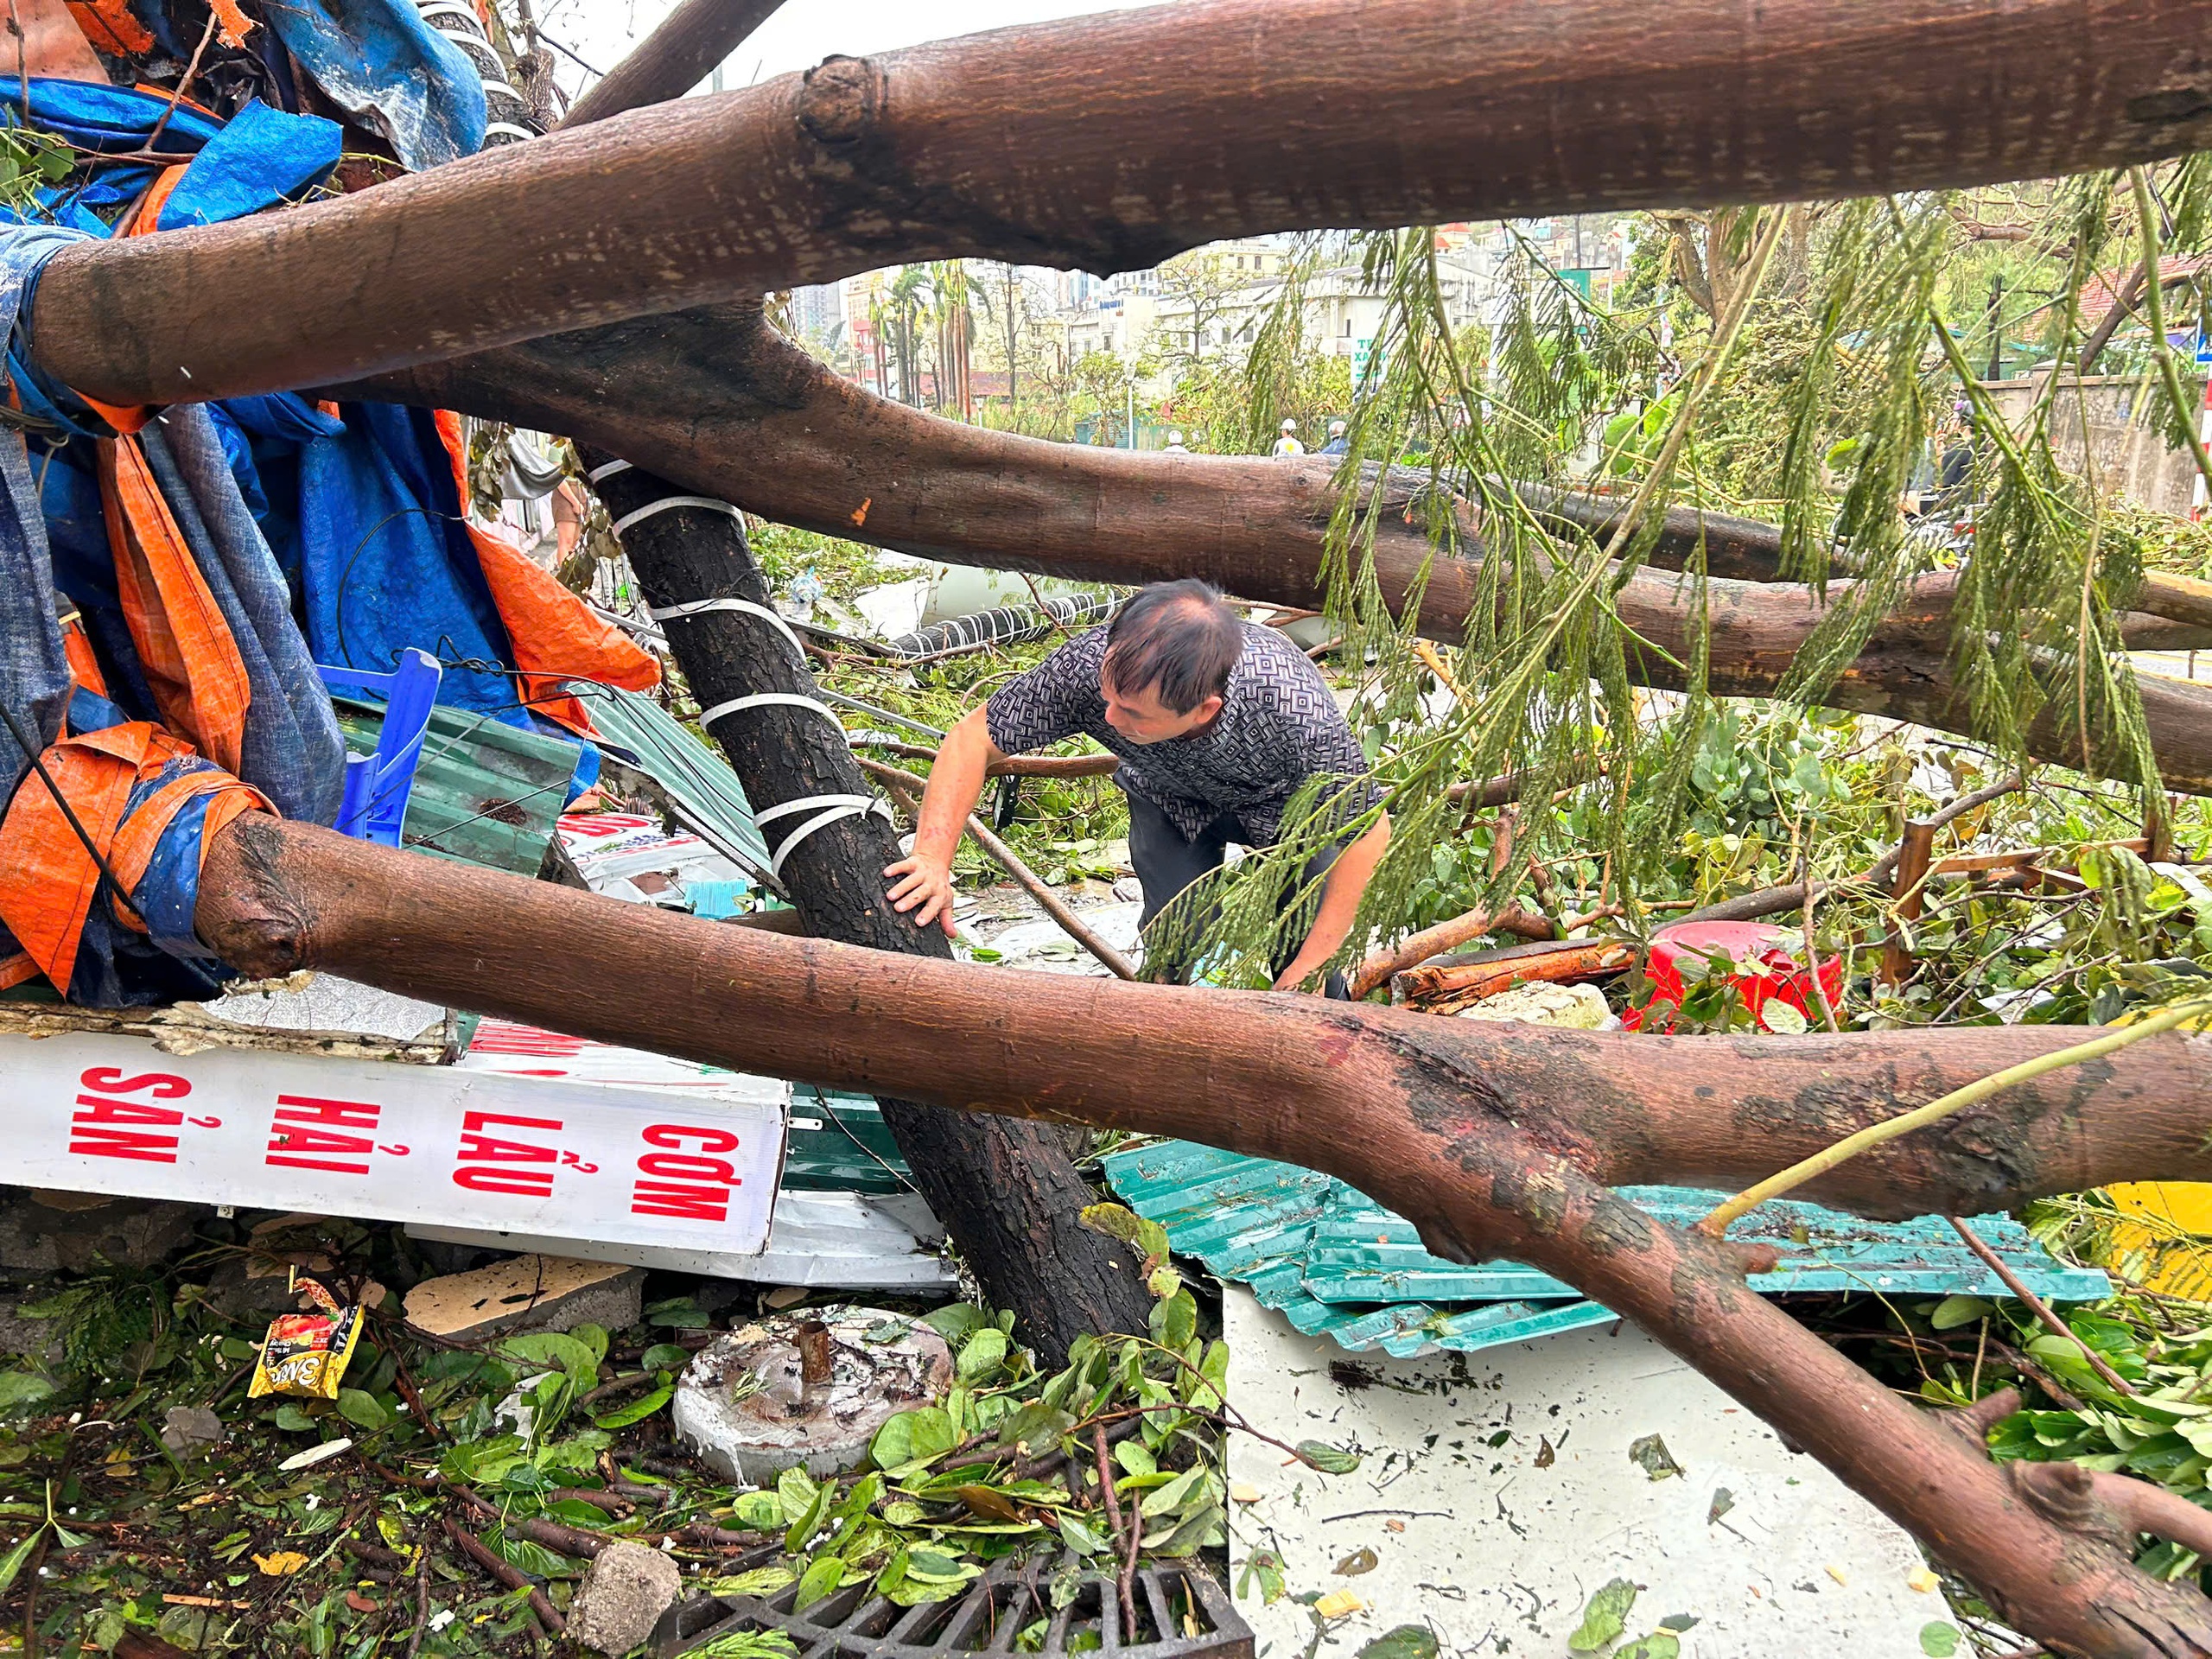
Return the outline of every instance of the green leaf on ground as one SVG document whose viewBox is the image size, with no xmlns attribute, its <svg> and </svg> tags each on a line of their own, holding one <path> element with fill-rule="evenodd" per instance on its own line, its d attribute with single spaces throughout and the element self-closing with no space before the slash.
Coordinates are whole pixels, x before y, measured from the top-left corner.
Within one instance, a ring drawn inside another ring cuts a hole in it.
<svg viewBox="0 0 2212 1659">
<path fill-rule="evenodd" d="M 1660 1434 L 1653 1433 L 1640 1438 L 1632 1443 L 1628 1453 L 1629 1459 L 1644 1470 L 1652 1481 L 1683 1475 L 1684 1470 L 1673 1458 Z"/>
<path fill-rule="evenodd" d="M 1931 1659 L 1949 1659 L 1957 1652 L 1961 1635 L 1955 1626 L 1941 1621 L 1932 1621 L 1924 1625 L 1918 1635 L 1922 1651 Z"/>
<path fill-rule="evenodd" d="M 1434 1633 L 1425 1626 L 1414 1624 L 1402 1624 L 1368 1642 L 1358 1651 L 1357 1659 L 1436 1659 L 1439 1650 L 1439 1641 Z"/>
<path fill-rule="evenodd" d="M 1580 1624 L 1567 1642 L 1569 1650 L 1579 1655 L 1599 1652 L 1618 1639 L 1625 1629 L 1627 1618 L 1639 1595 L 1639 1586 L 1626 1579 L 1615 1578 L 1600 1587 L 1586 1603 Z"/>
<path fill-rule="evenodd" d="M 1299 1442 L 1296 1450 L 1300 1459 L 1308 1465 L 1324 1472 L 1334 1474 L 1347 1474 L 1356 1471 L 1360 1465 L 1362 1455 L 1314 1440 Z"/>
<path fill-rule="evenodd" d="M 1002 1368 L 1008 1349 L 1008 1338 L 995 1326 L 986 1326 L 975 1332 L 961 1347 L 957 1365 L 957 1375 L 961 1382 L 972 1384 L 990 1380 Z"/>
<path fill-rule="evenodd" d="M 602 1429 L 612 1430 L 631 1426 L 653 1415 L 669 1402 L 674 1391 L 671 1386 L 663 1385 L 652 1389 L 628 1403 L 593 1418 L 594 1425 Z"/>
<path fill-rule="evenodd" d="M 793 1611 L 802 1611 L 825 1599 L 838 1587 L 843 1574 L 845 1562 L 835 1555 L 823 1555 L 810 1562 L 800 1578 L 793 1605 Z"/>
</svg>

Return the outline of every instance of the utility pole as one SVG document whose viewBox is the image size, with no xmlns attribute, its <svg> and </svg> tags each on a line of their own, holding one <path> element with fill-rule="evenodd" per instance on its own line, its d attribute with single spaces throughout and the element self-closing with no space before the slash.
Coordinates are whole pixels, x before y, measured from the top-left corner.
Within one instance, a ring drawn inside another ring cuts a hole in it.
<svg viewBox="0 0 2212 1659">
<path fill-rule="evenodd" d="M 1016 280 L 1014 265 L 1010 262 L 1007 263 L 1006 320 L 1008 393 L 1008 429 L 1014 428 L 1018 405 L 1016 385 L 1016 322 L 1014 310 Z"/>
<path fill-rule="evenodd" d="M 1988 324 L 1990 334 L 1989 356 L 1986 378 L 1993 381 L 2002 378 L 2003 330 L 2001 315 L 2005 286 L 2004 276 L 1999 272 L 1993 276 L 1988 309 Z"/>
</svg>

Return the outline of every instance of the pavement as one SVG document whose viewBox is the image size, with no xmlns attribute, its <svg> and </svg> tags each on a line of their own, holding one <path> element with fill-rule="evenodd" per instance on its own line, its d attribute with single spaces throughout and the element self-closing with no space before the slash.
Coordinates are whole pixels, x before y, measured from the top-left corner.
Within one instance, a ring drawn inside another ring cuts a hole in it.
<svg viewBox="0 0 2212 1659">
<path fill-rule="evenodd" d="M 1231 1580 L 1262 1659 L 1350 1656 L 1394 1627 L 1427 1625 L 1446 1655 L 1511 1654 L 1563 1659 L 1592 1595 L 1615 1578 L 1642 1586 L 1623 1633 L 1624 1645 L 1669 1622 L 1687 1659 L 1770 1659 L 1790 1653 L 1917 1659 L 1923 1626 L 1951 1619 L 1913 1541 L 1809 1457 L 1790 1453 L 1759 1420 L 1635 1328 L 1619 1324 L 1496 1350 L 1408 1360 L 1346 1353 L 1325 1338 L 1306 1337 L 1233 1284 L 1224 1288 L 1230 1403 L 1263 1432 L 1294 1444 L 1308 1438 L 1368 1450 L 1356 1473 L 1320 1476 L 1249 1435 L 1231 1436 Z M 1314 1613 L 1297 1596 L 1347 1591 L 1363 1605 L 1319 1634 Z M 1266 1607 L 1248 1567 L 1264 1550 L 1280 1559 L 1288 1593 Z"/>
</svg>

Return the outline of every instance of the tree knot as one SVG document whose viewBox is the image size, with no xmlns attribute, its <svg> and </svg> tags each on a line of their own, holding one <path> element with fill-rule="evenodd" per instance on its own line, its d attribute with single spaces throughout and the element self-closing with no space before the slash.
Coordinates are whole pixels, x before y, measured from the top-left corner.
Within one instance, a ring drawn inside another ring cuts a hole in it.
<svg viewBox="0 0 2212 1659">
<path fill-rule="evenodd" d="M 805 73 L 800 99 L 798 120 L 810 137 L 823 144 L 847 144 L 862 138 L 876 122 L 883 104 L 884 77 L 868 60 L 834 55 Z"/>
</svg>

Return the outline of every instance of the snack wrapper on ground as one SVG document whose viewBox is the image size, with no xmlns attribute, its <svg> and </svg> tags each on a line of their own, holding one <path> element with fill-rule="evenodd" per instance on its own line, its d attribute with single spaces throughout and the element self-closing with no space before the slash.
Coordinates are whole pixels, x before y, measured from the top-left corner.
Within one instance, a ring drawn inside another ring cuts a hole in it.
<svg viewBox="0 0 2212 1659">
<path fill-rule="evenodd" d="M 318 1281 L 301 1277 L 294 1286 L 315 1301 L 320 1312 L 282 1316 L 270 1322 L 249 1389 L 249 1398 L 273 1393 L 311 1398 L 334 1399 L 359 1338 L 361 1308 L 340 1306 Z"/>
</svg>

